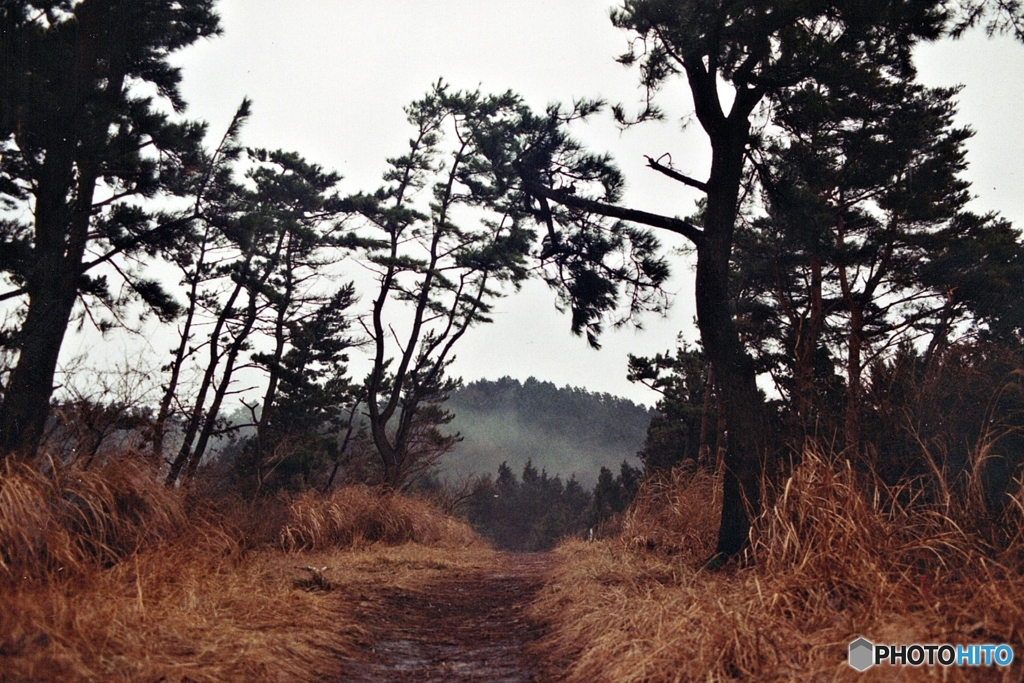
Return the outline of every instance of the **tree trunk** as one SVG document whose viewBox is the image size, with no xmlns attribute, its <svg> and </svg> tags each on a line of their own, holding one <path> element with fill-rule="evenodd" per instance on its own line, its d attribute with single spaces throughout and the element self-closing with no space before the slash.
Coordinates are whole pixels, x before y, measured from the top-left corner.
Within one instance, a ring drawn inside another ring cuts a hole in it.
<svg viewBox="0 0 1024 683">
<path fill-rule="evenodd" d="M 19 338 L 20 354 L 18 363 L 11 375 L 0 412 L 0 451 L 21 460 L 31 459 L 39 446 L 49 409 L 49 403 L 53 390 L 53 380 L 60 351 L 77 293 L 77 278 L 70 276 L 63 267 L 49 267 L 45 258 L 39 265 L 44 272 L 33 283 L 29 299 L 28 313 Z"/>
<path fill-rule="evenodd" d="M 709 138 L 712 148 L 712 164 L 708 182 L 698 184 L 707 194 L 703 230 L 697 230 L 684 221 L 582 199 L 527 181 L 526 188 L 532 193 L 571 206 L 676 232 L 690 238 L 697 246 L 696 293 L 697 320 L 705 353 L 716 374 L 719 416 L 726 421 L 728 447 L 723 462 L 724 491 L 722 515 L 717 546 L 708 566 L 720 564 L 726 558 L 738 554 L 746 541 L 752 517 L 758 512 L 766 431 L 764 403 L 756 383 L 755 363 L 742 346 L 733 316 L 729 279 L 732 246 L 750 129 L 749 116 L 764 94 L 757 88 L 738 88 L 729 115 L 724 114 L 719 100 L 717 72 L 699 59 L 683 62 L 693 98 L 696 115 Z"/>
<path fill-rule="evenodd" d="M 39 189 L 36 214 L 36 252 L 39 258 L 28 282 L 29 305 L 26 319 L 19 336 L 20 356 L 7 387 L 0 413 L 0 454 L 12 453 L 21 460 L 33 458 L 39 446 L 48 414 L 57 363 L 65 334 L 77 296 L 82 263 L 89 226 L 93 195 L 97 176 L 95 164 L 80 164 L 73 213 L 66 209 L 60 185 Z"/>
<path fill-rule="evenodd" d="M 159 407 L 158 415 L 153 428 L 153 443 L 152 458 L 158 468 L 162 465 L 166 425 L 171 413 L 171 405 L 176 394 L 182 368 L 189 353 L 188 349 L 191 338 L 193 324 L 198 305 L 199 294 L 198 289 L 205 260 L 207 243 L 210 229 L 208 225 L 207 227 L 193 274 L 188 277 L 190 284 L 188 295 L 188 307 L 180 336 L 180 342 L 175 351 L 174 359 L 171 364 L 171 373 Z"/>
<path fill-rule="evenodd" d="M 714 398 L 714 376 L 713 365 L 709 362 L 705 362 L 706 374 L 701 413 L 697 464 L 702 467 L 707 467 L 710 462 L 710 447 L 709 442 L 711 409 Z"/>
<path fill-rule="evenodd" d="M 248 342 L 248 338 L 257 317 L 256 292 L 252 291 L 250 295 L 250 300 L 247 310 L 245 322 L 228 349 L 224 367 L 220 381 L 215 391 L 213 401 L 207 415 L 194 450 L 188 457 L 185 479 L 189 480 L 193 477 L 204 455 L 210 439 L 213 433 L 223 400 L 231 383 L 232 377 L 238 357 L 243 348 Z"/>
<path fill-rule="evenodd" d="M 355 417 L 361 401 L 356 397 L 350 409 L 347 424 L 346 433 L 341 445 L 337 450 L 333 467 L 330 475 L 322 490 L 325 494 L 330 490 L 343 463 L 342 459 L 347 452 L 352 439 L 355 426 Z"/>
<path fill-rule="evenodd" d="M 193 442 L 200 428 L 204 406 L 207 394 L 213 383 L 217 366 L 220 361 L 219 343 L 221 331 L 226 324 L 234 303 L 243 288 L 240 278 L 221 311 L 210 338 L 210 358 L 201 383 L 192 412 L 186 425 L 182 443 L 174 460 L 171 465 L 165 481 L 166 486 L 173 486 L 187 463 Z"/>
<path fill-rule="evenodd" d="M 220 408 L 229 388 L 237 360 L 241 352 L 249 343 L 249 336 L 256 322 L 259 311 L 258 296 L 276 269 L 287 233 L 283 231 L 279 234 L 276 246 L 259 275 L 247 282 L 244 276 L 239 276 L 237 287 L 247 289 L 248 299 L 245 315 L 240 328 L 234 333 L 234 338 L 225 353 L 225 363 L 220 382 L 216 388 L 211 406 L 205 417 L 194 451 L 189 455 L 187 451 L 195 434 L 194 430 L 187 441 L 183 444 L 181 452 L 186 454 L 187 467 L 185 471 L 185 478 L 190 480 L 199 466 L 213 432 Z M 232 310 L 239 289 L 236 289 L 224 312 Z M 219 363 L 219 357 L 215 360 L 211 357 L 212 369 Z M 245 271 L 252 259 L 251 255 L 247 259 Z M 207 374 L 212 382 L 213 375 L 212 371 Z M 226 326 L 227 319 L 222 316 Z"/>
<path fill-rule="evenodd" d="M 795 427 L 800 441 L 814 431 L 816 419 L 815 408 L 815 380 L 816 374 L 815 357 L 819 344 L 824 321 L 824 310 L 822 292 L 822 268 L 820 255 L 812 254 L 810 258 L 811 281 L 808 295 L 809 309 L 806 318 L 795 318 L 792 322 L 796 335 L 793 352 L 794 367 L 793 372 L 796 413 Z M 784 295 L 780 291 L 780 300 Z"/>
<path fill-rule="evenodd" d="M 705 349 L 711 359 L 716 371 L 720 410 L 726 423 L 728 443 L 723 465 L 723 503 L 716 555 L 732 556 L 738 553 L 746 542 L 751 520 L 757 513 L 760 497 L 760 482 L 764 436 L 764 407 L 757 385 L 753 361 L 742 348 L 730 314 L 727 298 L 718 296 L 723 290 L 706 281 L 697 287 L 698 321 Z M 698 259 L 698 283 L 701 283 L 701 267 Z"/>
<path fill-rule="evenodd" d="M 862 361 L 863 333 L 863 316 L 859 305 L 851 300 L 850 315 L 850 329 L 848 337 L 847 382 L 845 417 L 845 441 L 848 448 L 859 454 L 861 444 L 860 423 L 860 417 Z"/>
<path fill-rule="evenodd" d="M 849 331 L 847 336 L 848 348 L 846 368 L 847 376 L 844 434 L 846 446 L 856 454 L 860 452 L 860 403 L 862 366 L 861 359 L 864 337 L 863 333 L 864 325 L 862 301 L 869 301 L 872 291 L 872 281 L 865 282 L 864 291 L 860 295 L 856 294 L 845 267 L 840 266 L 838 272 L 841 291 L 844 303 L 850 316 Z M 845 246 L 846 226 L 844 218 L 840 217 L 837 228 L 838 243 L 840 247 Z"/>
<path fill-rule="evenodd" d="M 714 561 L 737 555 L 746 542 L 751 522 L 759 509 L 763 450 L 765 439 L 764 406 L 757 384 L 754 362 L 742 346 L 733 316 L 729 286 L 730 259 L 749 127 L 746 117 L 734 120 L 730 118 L 708 131 L 712 141 L 713 156 L 707 196 L 703 238 L 697 246 L 696 295 L 697 318 L 704 350 L 715 370 L 719 397 L 719 409 L 724 415 L 728 432 L 728 446 L 723 465 L 723 504 Z"/>
<path fill-rule="evenodd" d="M 91 147 L 105 139 L 108 123 L 107 119 L 89 121 L 83 114 L 84 103 L 91 94 L 98 68 L 95 24 L 101 20 L 94 4 L 80 8 L 66 115 L 54 121 L 54 126 L 63 133 L 52 132 L 39 183 L 36 189 L 34 267 L 27 279 L 28 311 L 19 335 L 19 359 L 8 381 L 0 411 L 0 459 L 12 454 L 19 460 L 32 459 L 38 449 L 46 422 L 58 358 L 77 295 L 92 212 L 93 198 L 100 168 Z M 120 96 L 124 80 L 124 64 L 113 58 L 108 66 L 107 83 L 102 97 L 111 101 Z M 79 144 L 83 138 L 93 144 Z"/>
<path fill-rule="evenodd" d="M 289 239 L 284 277 L 286 278 L 283 295 L 278 305 L 274 325 L 274 350 L 268 364 L 268 382 L 262 403 L 261 414 L 256 426 L 255 443 L 256 452 L 254 470 L 260 474 L 264 463 L 264 452 L 266 444 L 270 442 L 269 436 L 270 422 L 280 380 L 281 367 L 286 341 L 286 321 L 288 309 L 293 303 L 294 288 L 293 267 L 291 256 L 292 243 Z M 258 474 L 258 478 L 262 482 L 262 475 Z"/>
</svg>

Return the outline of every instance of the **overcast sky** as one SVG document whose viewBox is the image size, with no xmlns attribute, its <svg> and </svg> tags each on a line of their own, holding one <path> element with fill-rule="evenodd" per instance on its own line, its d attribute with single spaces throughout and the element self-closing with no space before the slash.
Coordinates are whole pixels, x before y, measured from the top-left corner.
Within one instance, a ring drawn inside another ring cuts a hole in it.
<svg viewBox="0 0 1024 683">
<path fill-rule="evenodd" d="M 626 47 L 627 35 L 610 25 L 607 0 L 517 0 L 513 2 L 446 0 L 222 0 L 219 5 L 225 35 L 190 48 L 175 59 L 184 67 L 183 91 L 192 117 L 206 119 L 218 136 L 245 95 L 254 100 L 254 113 L 243 135 L 246 145 L 293 150 L 344 175 L 343 192 L 377 188 L 388 157 L 403 152 L 410 132 L 401 107 L 424 94 L 439 77 L 458 89 L 515 90 L 534 107 L 590 96 L 635 105 L 640 99 L 635 72 L 613 61 Z M 583 339 L 570 336 L 568 318 L 554 311 L 554 296 L 537 282 L 498 304 L 494 325 L 473 329 L 461 343 L 453 373 L 466 379 L 528 376 L 620 395 L 652 405 L 657 396 L 625 379 L 627 353 L 650 354 L 672 348 L 679 333 L 694 340 L 691 267 L 680 259 L 671 286 L 676 299 L 668 318 L 647 317 L 644 331 L 622 330 L 605 334 L 601 351 L 590 350 Z M 929 46 L 919 52 L 918 66 L 927 85 L 963 85 L 960 119 L 978 132 L 969 145 L 976 211 L 999 211 L 1019 225 L 1024 225 L 1024 205 L 1018 161 L 1024 157 L 1024 133 L 1019 122 L 1024 100 L 1024 47 L 1006 39 L 988 40 L 979 31 L 964 40 Z M 670 153 L 676 166 L 694 176 L 706 176 L 709 154 L 697 123 L 683 129 L 689 109 L 682 82 L 666 90 L 661 101 L 670 118 L 664 123 L 646 125 L 621 133 L 605 116 L 581 127 L 576 134 L 595 149 L 613 152 L 627 179 L 626 203 L 649 210 L 684 216 L 692 211 L 695 194 L 645 168 L 643 156 Z M 155 349 L 169 346 L 171 337 L 151 340 Z M 681 244 L 664 237 L 667 247 Z"/>
</svg>

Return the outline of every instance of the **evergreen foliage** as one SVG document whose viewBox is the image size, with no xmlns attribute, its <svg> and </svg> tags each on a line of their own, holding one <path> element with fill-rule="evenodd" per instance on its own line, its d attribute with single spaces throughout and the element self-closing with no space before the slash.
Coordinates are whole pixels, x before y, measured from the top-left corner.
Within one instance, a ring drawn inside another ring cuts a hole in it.
<svg viewBox="0 0 1024 683">
<path fill-rule="evenodd" d="M 590 517 L 591 524 L 599 524 L 625 512 L 637 494 L 644 472 L 622 461 L 618 475 L 613 475 L 611 470 L 605 467 L 600 468 L 598 480 L 593 493 L 593 504 Z"/>
<path fill-rule="evenodd" d="M 343 401 L 345 350 L 352 344 L 344 335 L 349 323 L 345 310 L 355 301 L 351 285 L 324 294 L 321 269 L 338 260 L 352 241 L 343 238 L 337 225 L 342 205 L 334 191 L 340 177 L 306 161 L 295 152 L 248 150 L 247 184 L 236 184 L 225 203 L 225 211 L 212 216 L 205 240 L 190 246 L 194 251 L 177 254 L 190 285 L 190 312 L 197 305 L 212 323 L 210 334 L 201 344 L 192 344 L 190 328 L 183 329 L 173 368 L 184 359 L 184 347 L 189 345 L 190 355 L 201 349 L 207 357 L 195 398 L 184 421 L 182 442 L 166 476 L 168 484 L 194 475 L 219 424 L 221 407 L 256 333 L 261 332 L 271 339 L 270 351 L 251 354 L 251 362 L 266 369 L 268 379 L 259 417 L 254 405 L 250 409 L 257 434 L 244 468 L 260 482 L 293 454 L 286 432 L 272 426 L 278 392 L 284 387 L 286 399 L 312 400 L 315 394 L 328 389 L 321 402 Z M 343 408 L 325 405 L 306 405 L 309 420 Z M 216 261 L 205 261 L 216 248 Z"/>
<path fill-rule="evenodd" d="M 518 287 L 530 273 L 531 259 L 572 313 L 572 330 L 596 344 L 602 318 L 615 310 L 625 289 L 631 297 L 627 317 L 659 306 L 660 286 L 668 274 L 656 241 L 647 232 L 568 211 L 557 211 L 557 230 L 550 209 L 541 216 L 516 182 L 520 165 L 557 163 L 562 172 L 612 198 L 620 191 L 621 179 L 605 157 L 589 154 L 561 129 L 565 121 L 584 117 L 596 109 L 592 103 L 578 103 L 569 114 L 553 106 L 542 116 L 535 115 L 512 93 L 486 97 L 476 93 L 452 92 L 441 82 L 429 94 L 406 109 L 415 132 L 407 154 L 391 160 L 385 186 L 375 193 L 351 196 L 345 206 L 365 219 L 367 240 L 374 240 L 366 259 L 375 266 L 380 284 L 367 329 L 374 348 L 373 367 L 365 383 L 370 433 L 380 456 L 386 484 L 395 488 L 454 447 L 459 437 L 440 430 L 452 417 L 441 405 L 460 382 L 445 375 L 456 343 L 473 326 L 489 322 L 492 300 Z M 407 332 L 398 340 L 391 321 L 405 314 Z M 535 223 L 547 228 L 538 250 Z M 408 303 L 407 314 L 397 306 Z"/>
<path fill-rule="evenodd" d="M 718 412 L 714 405 L 713 380 L 704 354 L 682 343 L 673 356 L 668 353 L 656 355 L 650 358 L 630 356 L 628 380 L 641 383 L 658 392 L 662 397 L 656 406 L 657 414 L 652 417 L 647 430 L 643 448 L 638 454 L 647 474 L 666 473 L 690 460 L 690 466 L 707 466 L 712 448 L 710 443 L 725 439 L 718 428 Z"/>
<path fill-rule="evenodd" d="M 729 441 L 723 472 L 723 514 L 713 565 L 740 552 L 747 540 L 752 515 L 758 514 L 765 452 L 770 442 L 769 413 L 756 381 L 758 366 L 743 342 L 733 306 L 731 266 L 740 206 L 759 139 L 755 129 L 771 125 L 776 109 L 798 101 L 801 93 L 829 92 L 828 106 L 870 99 L 888 87 L 914 87 L 913 46 L 960 32 L 984 22 L 990 31 L 1013 31 L 1021 38 L 1022 15 L 1018 3 L 894 2 L 883 0 L 864 2 L 775 2 L 724 4 L 693 0 L 627 0 L 612 15 L 613 23 L 631 33 L 630 49 L 619 61 L 638 67 L 640 80 L 648 92 L 647 107 L 631 120 L 620 106 L 613 111 L 624 125 L 664 116 L 655 103 L 657 91 L 681 79 L 692 99 L 694 113 L 710 144 L 712 161 L 707 180 L 688 177 L 671 166 L 649 157 L 650 168 L 706 194 L 697 225 L 688 221 L 576 196 L 568 182 L 550 167 L 520 169 L 523 185 L 542 207 L 552 201 L 575 210 L 625 220 L 683 235 L 697 247 L 696 306 L 702 344 L 715 370 Z M 927 211 L 927 199 L 918 204 L 911 193 L 888 209 Z M 852 411 L 847 411 L 847 439 L 856 442 L 858 431 Z M 854 288 L 845 287 L 844 298 L 853 318 L 857 318 Z M 859 356 L 854 347 L 850 371 L 859 372 Z M 816 113 L 801 104 L 792 111 L 797 116 Z M 859 382 L 849 382 L 847 392 L 856 391 Z M 849 336 L 855 347 L 861 333 Z M 956 186 L 943 190 L 955 197 Z M 866 237 L 868 249 L 879 247 Z M 881 234 L 885 235 L 885 221 L 879 221 Z"/>
<path fill-rule="evenodd" d="M 476 481 L 468 500 L 467 515 L 473 528 L 501 549 L 531 552 L 551 550 L 560 540 L 569 537 L 584 537 L 592 539 L 600 524 L 623 514 L 637 493 L 642 477 L 642 471 L 623 461 L 616 476 L 608 467 L 601 467 L 597 481 L 592 491 L 588 491 L 572 476 L 563 484 L 561 476 L 550 477 L 544 469 L 538 470 L 531 460 L 527 460 L 520 479 L 506 462 L 499 464 L 495 478 L 489 473 Z"/>
<path fill-rule="evenodd" d="M 500 548 L 519 551 L 539 551 L 551 549 L 565 535 L 581 535 L 586 527 L 592 496 L 572 477 L 564 484 L 559 476 L 549 477 L 545 470 L 539 472 L 529 460 L 523 469 L 521 481 L 505 462 L 501 464 L 494 479 L 489 474 L 477 482 L 469 499 L 468 518 L 474 528 Z"/>
<path fill-rule="evenodd" d="M 514 113 L 517 101 L 509 95 L 485 98 L 477 94 L 451 93 L 439 82 L 429 95 L 407 107 L 408 120 L 415 132 L 407 154 L 390 160 L 391 168 L 383 177 L 387 184 L 372 195 L 360 194 L 346 199 L 346 208 L 366 220 L 367 260 L 375 268 L 379 284 L 367 329 L 373 348 L 373 364 L 365 383 L 368 426 L 381 461 L 385 485 L 397 488 L 407 483 L 455 446 L 459 436 L 443 434 L 439 428 L 451 421 L 451 414 L 441 406 L 460 381 L 446 376 L 454 345 L 472 326 L 488 322 L 492 299 L 502 295 L 509 286 L 516 288 L 527 275 L 525 262 L 534 234 L 510 208 L 501 189 L 484 184 L 482 145 L 491 119 Z M 406 320 L 404 339 L 393 339 L 398 318 Z"/>
<path fill-rule="evenodd" d="M 167 116 L 155 98 L 141 94 L 140 84 L 148 85 L 178 114 L 186 107 L 178 88 L 182 74 L 168 60 L 174 52 L 220 31 L 212 0 L 85 0 L 81 2 L 13 0 L 0 7 L 3 46 L 0 67 L 0 201 L 8 212 L 0 223 L 0 268 L 9 287 L 0 297 L 19 301 L 18 327 L 3 336 L 21 351 L 7 382 L 0 411 L 0 458 L 14 452 L 22 459 L 34 456 L 47 417 L 58 355 L 76 303 L 82 299 L 88 310 L 106 306 L 116 314 L 110 318 L 90 314 L 103 330 L 114 326 L 121 300 L 109 279 L 117 278 L 165 320 L 174 317 L 180 308 L 174 298 L 130 258 L 149 255 L 194 219 L 193 212 L 177 213 L 151 207 L 147 200 L 178 194 L 176 180 L 194 157 L 204 134 L 204 125 Z"/>
<path fill-rule="evenodd" d="M 781 99 L 774 121 L 779 130 L 759 153 L 758 178 L 763 188 L 767 216 L 740 224 L 733 269 L 741 331 L 762 372 L 769 372 L 786 399 L 788 422 L 797 446 L 806 434 L 839 439 L 856 452 L 861 447 L 861 392 L 867 360 L 924 333 L 931 336 L 929 356 L 942 349 L 970 317 L 977 324 L 989 319 L 995 329 L 1012 330 L 1013 324 L 997 298 L 1015 288 L 1005 278 L 1024 255 L 1011 228 L 993 216 L 981 217 L 966 213 L 967 184 L 959 175 L 966 166 L 964 144 L 971 131 L 953 126 L 955 92 L 899 81 L 859 90 L 856 97 L 842 96 L 846 83 L 821 80 L 816 89 L 806 88 Z M 992 248 L 992 260 L 959 261 L 972 270 L 958 277 L 953 261 L 967 255 L 959 251 L 966 241 Z M 987 279 L 995 296 L 975 296 Z M 845 383 L 838 377 L 834 366 L 844 366 Z"/>
</svg>

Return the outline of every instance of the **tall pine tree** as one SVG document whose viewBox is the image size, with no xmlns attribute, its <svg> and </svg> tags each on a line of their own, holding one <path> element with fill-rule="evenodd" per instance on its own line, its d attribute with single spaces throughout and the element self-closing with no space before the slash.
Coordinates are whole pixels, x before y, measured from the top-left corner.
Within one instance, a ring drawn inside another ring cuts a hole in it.
<svg viewBox="0 0 1024 683">
<path fill-rule="evenodd" d="M 876 0 L 800 2 L 785 0 L 730 4 L 705 0 L 627 0 L 613 15 L 613 23 L 631 33 L 631 48 L 619 61 L 639 66 L 641 82 L 649 91 L 648 106 L 634 121 L 661 117 L 655 105 L 656 91 L 680 78 L 692 100 L 694 113 L 710 144 L 712 160 L 706 179 L 693 178 L 651 158 L 651 169 L 706 194 L 699 224 L 577 196 L 570 176 L 559 172 L 558 164 L 520 166 L 523 187 L 536 198 L 541 212 L 549 202 L 677 233 L 692 241 L 697 252 L 696 307 L 702 345 L 713 366 L 728 431 L 728 449 L 724 466 L 722 518 L 712 566 L 739 552 L 746 541 L 752 517 L 757 515 L 767 439 L 765 404 L 756 384 L 757 366 L 741 341 L 732 305 L 730 273 L 740 199 L 754 137 L 753 126 L 784 94 L 814 85 L 837 69 L 848 73 L 854 88 L 915 79 L 911 50 L 920 42 L 958 33 L 987 18 L 993 30 L 1013 30 L 1022 24 L 1018 7 L 1000 3 L 931 1 L 916 3 Z M 616 110 L 620 119 L 627 124 L 625 112 Z"/>
<path fill-rule="evenodd" d="M 212 0 L 84 0 L 80 2 L 11 0 L 0 8 L 3 37 L 0 70 L 0 199 L 10 208 L 23 206 L 30 219 L 8 218 L 0 224 L 3 240 L 0 263 L 10 288 L 0 298 L 19 300 L 23 317 L 12 337 L 20 355 L 9 377 L 0 409 L 0 457 L 32 458 L 38 446 L 49 407 L 57 359 L 74 308 L 79 299 L 111 301 L 105 277 L 95 274 L 103 264 L 146 250 L 189 220 L 146 209 L 136 200 L 152 198 L 167 191 L 166 178 L 175 176 L 180 161 L 193 154 L 203 135 L 203 125 L 172 120 L 140 86 L 148 85 L 178 113 L 186 107 L 178 88 L 181 72 L 168 61 L 171 54 L 199 39 L 220 32 Z M 173 300 L 154 282 L 121 268 L 131 287 L 166 317 L 177 312 Z"/>
</svg>

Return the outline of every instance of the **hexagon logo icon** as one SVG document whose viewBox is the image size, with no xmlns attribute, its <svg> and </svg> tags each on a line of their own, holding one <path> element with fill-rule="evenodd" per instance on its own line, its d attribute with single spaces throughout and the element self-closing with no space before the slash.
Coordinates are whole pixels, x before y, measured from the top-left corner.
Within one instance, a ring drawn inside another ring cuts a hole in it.
<svg viewBox="0 0 1024 683">
<path fill-rule="evenodd" d="M 873 665 L 873 644 L 862 637 L 849 644 L 848 662 L 850 666 L 861 672 L 864 671 Z"/>
</svg>

